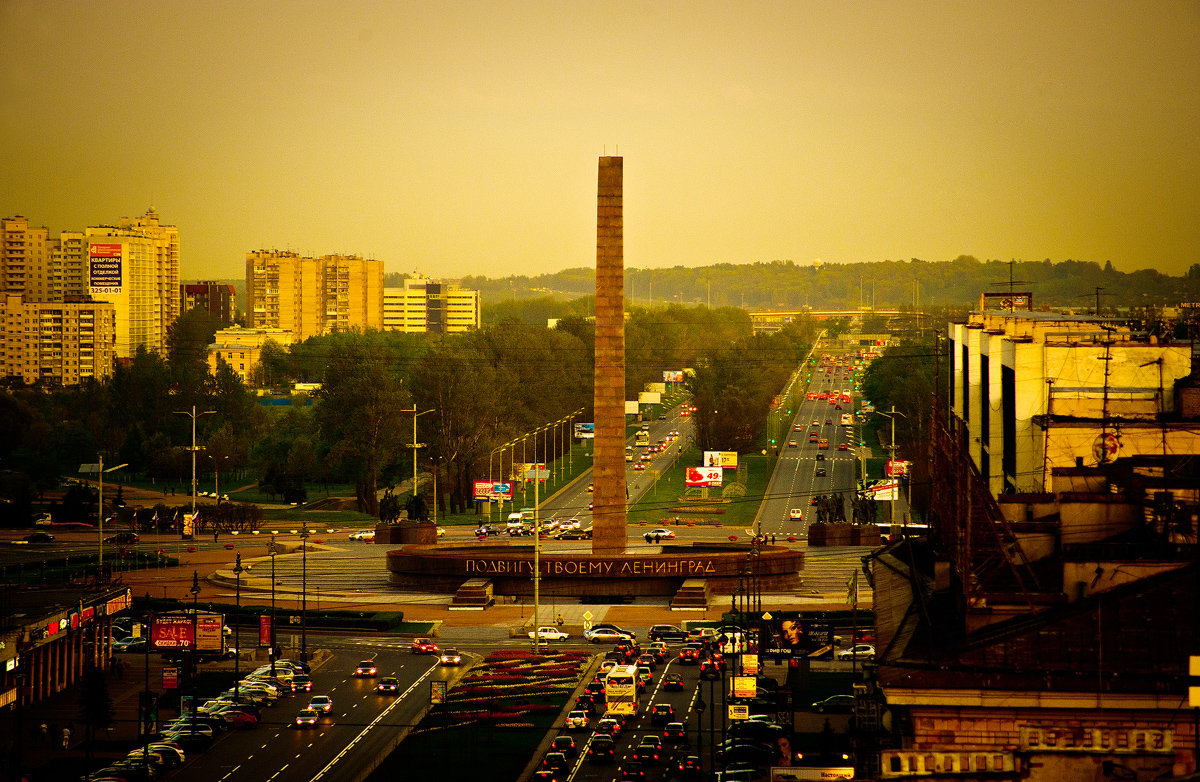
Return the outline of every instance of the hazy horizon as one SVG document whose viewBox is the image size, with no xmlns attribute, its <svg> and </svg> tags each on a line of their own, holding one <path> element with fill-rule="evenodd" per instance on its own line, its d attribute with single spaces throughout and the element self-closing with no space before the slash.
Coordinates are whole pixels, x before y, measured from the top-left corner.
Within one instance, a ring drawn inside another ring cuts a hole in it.
<svg viewBox="0 0 1200 782">
<path fill-rule="evenodd" d="M 929 2 L 565 3 L 302 1 L 150 3 L 0 0 L 3 165 L 0 216 L 20 214 L 56 233 L 141 215 L 151 206 L 180 231 L 183 279 L 243 278 L 246 253 L 260 248 L 383 259 L 386 270 L 439 277 L 535 275 L 594 265 L 596 164 L 603 153 L 625 157 L 625 264 L 642 269 L 785 260 L 801 265 L 921 259 L 1082 260 L 1181 275 L 1198 259 L 1200 191 L 1200 2 Z"/>
</svg>

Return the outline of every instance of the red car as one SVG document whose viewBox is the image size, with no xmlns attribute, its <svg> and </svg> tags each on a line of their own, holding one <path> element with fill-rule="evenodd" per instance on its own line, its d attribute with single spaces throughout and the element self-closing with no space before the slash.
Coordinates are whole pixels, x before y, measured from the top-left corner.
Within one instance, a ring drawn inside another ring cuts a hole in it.
<svg viewBox="0 0 1200 782">
<path fill-rule="evenodd" d="M 848 444 L 846 443 L 840 443 L 838 446 L 838 450 L 843 451 L 847 451 L 848 449 Z"/>
<path fill-rule="evenodd" d="M 411 648 L 413 654 L 436 654 L 438 651 L 438 646 L 430 638 L 418 637 L 413 640 Z"/>
</svg>

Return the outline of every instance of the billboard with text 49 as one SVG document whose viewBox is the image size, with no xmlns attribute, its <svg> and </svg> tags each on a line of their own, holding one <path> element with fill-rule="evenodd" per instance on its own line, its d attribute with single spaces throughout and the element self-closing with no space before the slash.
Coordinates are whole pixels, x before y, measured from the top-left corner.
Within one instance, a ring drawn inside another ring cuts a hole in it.
<svg viewBox="0 0 1200 782">
<path fill-rule="evenodd" d="M 686 467 L 685 485 L 688 487 L 722 487 L 723 470 L 719 467 Z"/>
</svg>

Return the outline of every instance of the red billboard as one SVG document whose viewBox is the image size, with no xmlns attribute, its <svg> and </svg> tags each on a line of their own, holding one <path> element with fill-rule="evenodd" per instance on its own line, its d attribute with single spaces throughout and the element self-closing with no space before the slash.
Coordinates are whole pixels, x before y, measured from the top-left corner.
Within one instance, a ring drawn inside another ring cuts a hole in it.
<svg viewBox="0 0 1200 782">
<path fill-rule="evenodd" d="M 260 615 L 259 638 L 258 643 L 259 647 L 270 647 L 272 638 L 271 625 L 271 617 L 268 615 Z"/>
<path fill-rule="evenodd" d="M 685 484 L 688 487 L 718 487 L 722 486 L 723 474 L 722 468 L 718 467 L 686 467 Z"/>
<path fill-rule="evenodd" d="M 176 649 L 220 652 L 223 648 L 223 616 L 218 614 L 200 614 L 194 617 L 190 614 L 155 615 L 151 626 L 150 643 L 154 650 L 165 650 Z"/>
</svg>

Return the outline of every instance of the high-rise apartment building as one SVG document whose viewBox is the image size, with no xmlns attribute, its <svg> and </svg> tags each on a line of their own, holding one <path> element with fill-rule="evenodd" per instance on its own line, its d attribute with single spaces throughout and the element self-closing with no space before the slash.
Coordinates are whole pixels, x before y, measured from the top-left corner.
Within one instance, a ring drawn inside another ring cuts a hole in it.
<svg viewBox="0 0 1200 782">
<path fill-rule="evenodd" d="M 95 300 L 111 302 L 116 310 L 116 355 L 121 358 L 132 357 L 140 346 L 152 351 L 164 351 L 169 326 L 177 319 L 180 311 L 179 278 L 179 235 L 176 226 L 161 225 L 157 212 L 152 207 L 139 219 L 122 218 L 117 225 L 88 227 L 85 232 L 87 244 L 87 291 Z"/>
<path fill-rule="evenodd" d="M 435 281 L 424 278 L 410 278 L 404 280 L 404 288 L 387 288 L 384 292 L 384 328 L 411 333 L 458 333 L 479 328 L 481 324 L 481 309 L 479 291 L 460 288 L 451 282 Z"/>
<path fill-rule="evenodd" d="M 233 324 L 237 316 L 236 295 L 233 285 L 202 281 L 195 283 L 186 283 L 181 286 L 181 300 L 182 312 L 188 312 L 197 307 L 201 308 L 217 319 L 222 326 L 229 326 Z"/>
<path fill-rule="evenodd" d="M 74 385 L 89 379 L 101 379 L 112 375 L 115 358 L 115 310 L 112 304 L 90 301 L 83 297 L 69 296 L 65 302 L 29 302 L 21 293 L 5 293 L 0 296 L 0 322 L 3 326 L 3 338 L 0 342 L 0 378 L 19 379 L 28 384 L 39 383 L 54 386 Z"/>
<path fill-rule="evenodd" d="M 247 326 L 281 328 L 294 334 L 297 341 L 321 334 L 383 328 L 383 261 L 355 256 L 328 255 L 318 258 L 303 257 L 293 252 L 259 250 L 247 254 L 246 278 Z"/>
<path fill-rule="evenodd" d="M 82 284 L 86 241 L 82 233 L 66 231 L 53 240 L 47 227 L 30 226 L 28 219 L 17 216 L 0 220 L 0 319 L 4 328 L 0 343 L 0 377 L 47 385 L 73 385 L 87 379 L 108 377 L 113 371 L 115 312 L 112 304 L 93 301 Z"/>
</svg>

